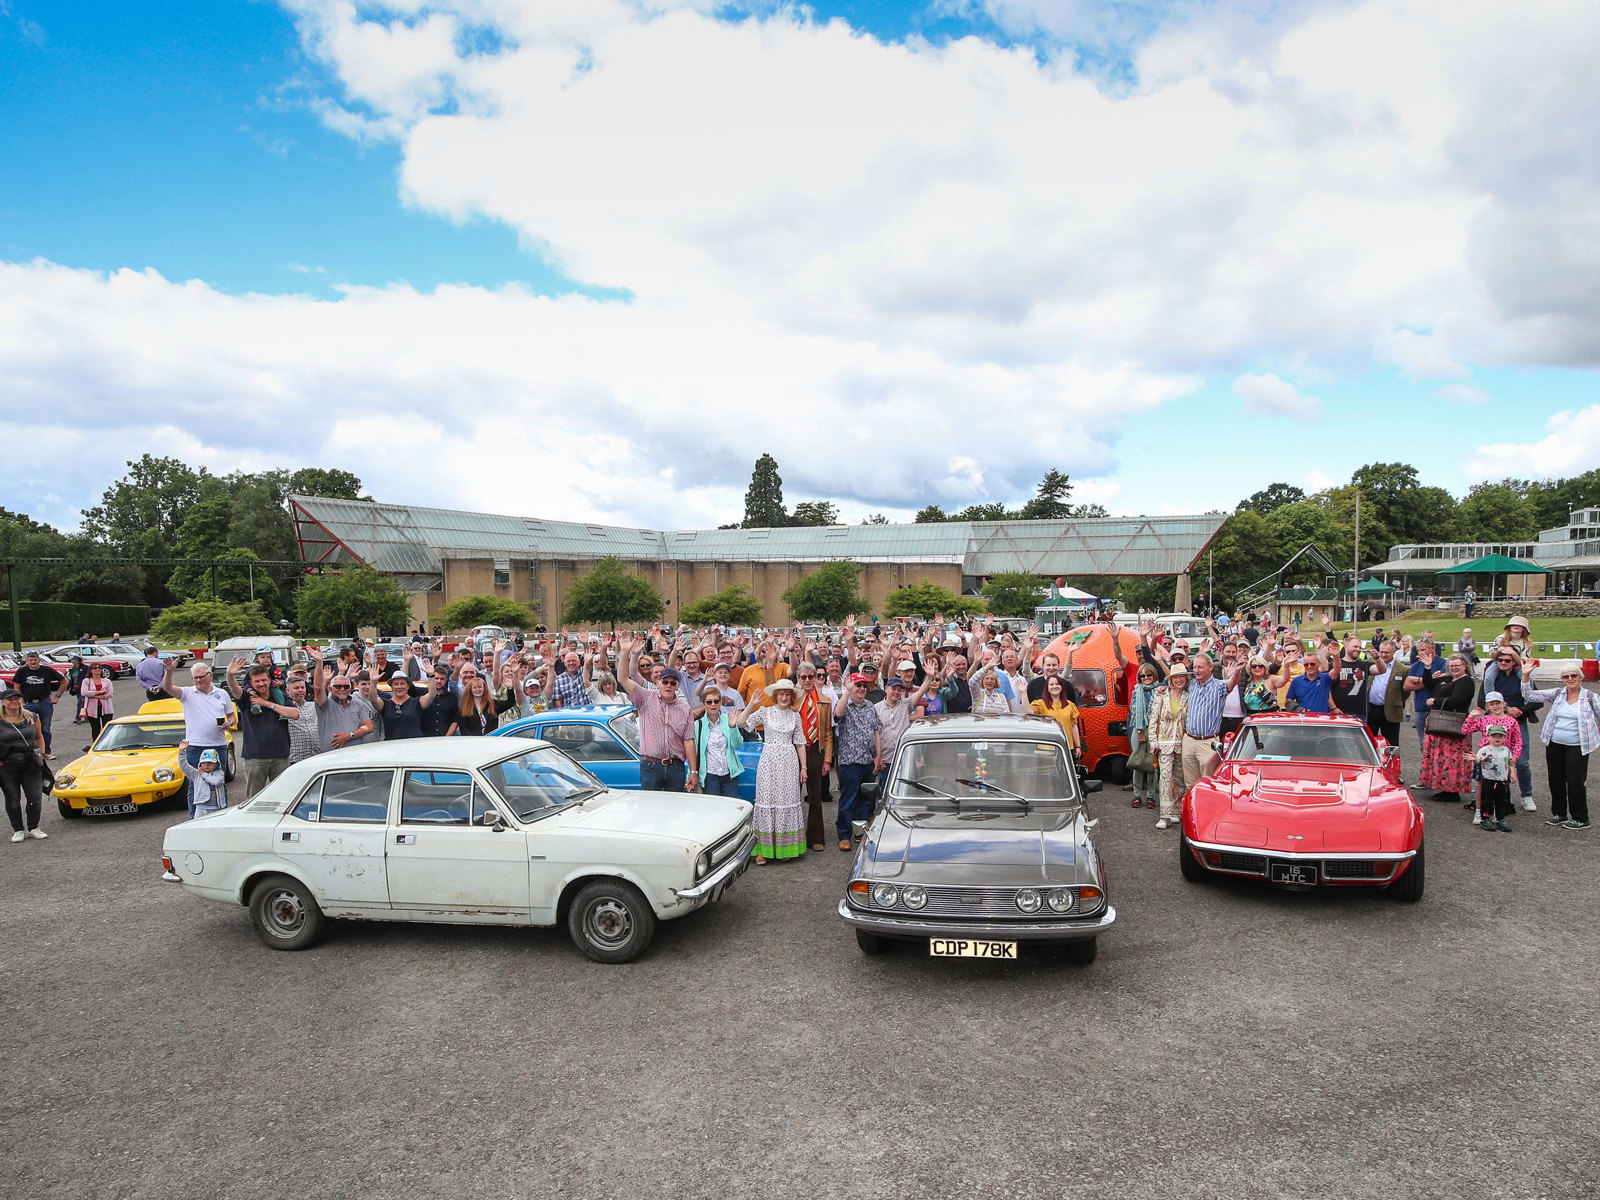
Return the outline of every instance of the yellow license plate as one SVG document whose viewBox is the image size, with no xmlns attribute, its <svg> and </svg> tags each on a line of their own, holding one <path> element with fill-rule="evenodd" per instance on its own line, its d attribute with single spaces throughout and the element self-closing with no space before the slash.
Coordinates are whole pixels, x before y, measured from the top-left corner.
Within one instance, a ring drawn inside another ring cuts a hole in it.
<svg viewBox="0 0 1600 1200">
<path fill-rule="evenodd" d="M 981 940 L 932 938 L 930 942 L 930 955 L 938 957 L 966 957 L 1016 960 L 1018 943 L 1012 942 Z"/>
</svg>

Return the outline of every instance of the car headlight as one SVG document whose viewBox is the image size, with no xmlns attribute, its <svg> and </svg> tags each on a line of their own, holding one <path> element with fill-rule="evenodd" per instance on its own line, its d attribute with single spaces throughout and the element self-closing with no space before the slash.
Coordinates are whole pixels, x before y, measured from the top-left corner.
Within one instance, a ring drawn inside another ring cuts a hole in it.
<svg viewBox="0 0 1600 1200">
<path fill-rule="evenodd" d="M 1022 911 L 1026 913 L 1036 913 L 1041 908 L 1042 900 L 1039 890 L 1026 888 L 1018 891 L 1015 897 L 1015 904 Z"/>
<path fill-rule="evenodd" d="M 918 909 L 925 907 L 928 898 L 925 888 L 917 885 L 910 885 L 901 890 L 901 900 L 907 908 Z"/>
<path fill-rule="evenodd" d="M 172 782 L 176 777 L 175 772 L 168 768 L 162 767 L 154 770 L 152 774 L 152 781 L 156 783 L 165 783 Z"/>
<path fill-rule="evenodd" d="M 75 782 L 75 776 L 69 773 L 56 774 L 55 781 L 55 788 L 71 788 Z"/>
<path fill-rule="evenodd" d="M 711 856 L 709 850 L 701 853 L 697 858 L 695 864 L 695 878 L 698 880 L 708 873 L 711 863 Z"/>
<path fill-rule="evenodd" d="M 1073 909 L 1076 899 L 1074 892 L 1069 888 L 1057 888 L 1050 891 L 1048 895 L 1048 904 L 1055 913 L 1067 913 Z"/>
<path fill-rule="evenodd" d="M 896 905 L 899 898 L 899 891 L 894 885 L 883 883 L 873 885 L 871 895 L 874 904 L 880 907 L 888 908 Z"/>
</svg>

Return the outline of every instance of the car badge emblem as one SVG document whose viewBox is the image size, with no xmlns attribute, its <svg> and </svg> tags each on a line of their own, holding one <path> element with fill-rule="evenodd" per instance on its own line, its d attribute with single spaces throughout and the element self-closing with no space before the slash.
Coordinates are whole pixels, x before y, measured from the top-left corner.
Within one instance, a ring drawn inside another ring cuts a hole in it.
<svg viewBox="0 0 1600 1200">
<path fill-rule="evenodd" d="M 1305 840 L 1305 837 L 1302 835 L 1286 835 L 1286 840 Z"/>
</svg>

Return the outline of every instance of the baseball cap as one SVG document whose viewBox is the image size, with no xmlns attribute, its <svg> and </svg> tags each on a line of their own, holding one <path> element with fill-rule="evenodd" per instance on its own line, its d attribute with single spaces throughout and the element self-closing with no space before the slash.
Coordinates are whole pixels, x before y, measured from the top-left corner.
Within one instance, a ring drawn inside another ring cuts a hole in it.
<svg viewBox="0 0 1600 1200">
<path fill-rule="evenodd" d="M 878 670 L 877 665 L 869 661 L 861 663 L 859 669 L 860 673 L 865 674 L 877 674 Z"/>
<path fill-rule="evenodd" d="M 669 668 L 661 672 L 657 678 L 657 683 L 670 680 L 676 684 L 681 684 L 682 678 L 680 674 L 677 670 Z"/>
<path fill-rule="evenodd" d="M 1503 736 L 1507 733 L 1506 727 L 1499 724 L 1495 724 L 1487 726 L 1486 733 L 1490 735 L 1499 734 Z"/>
<path fill-rule="evenodd" d="M 0 701 L 14 699 L 21 699 L 22 695 L 20 691 L 14 688 L 8 688 L 0 693 Z"/>
<path fill-rule="evenodd" d="M 199 764 L 209 763 L 215 764 L 219 762 L 219 755 L 215 749 L 207 748 L 202 751 L 199 757 Z"/>
<path fill-rule="evenodd" d="M 1504 702 L 1504 697 L 1499 691 L 1491 691 L 1486 693 L 1484 699 L 1486 703 L 1497 701 Z"/>
<path fill-rule="evenodd" d="M 255 649 L 254 653 L 257 655 L 264 653 L 271 653 L 271 649 L 270 645 L 264 644 L 260 644 Z"/>
<path fill-rule="evenodd" d="M 910 671 L 915 671 L 916 667 L 914 663 L 908 660 L 900 662 L 896 668 L 897 672 Z"/>
</svg>

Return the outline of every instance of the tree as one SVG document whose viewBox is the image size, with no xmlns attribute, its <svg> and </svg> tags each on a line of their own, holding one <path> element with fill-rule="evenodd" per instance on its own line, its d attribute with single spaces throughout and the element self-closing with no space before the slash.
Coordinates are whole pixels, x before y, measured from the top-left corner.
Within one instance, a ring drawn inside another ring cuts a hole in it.
<svg viewBox="0 0 1600 1200">
<path fill-rule="evenodd" d="M 746 584 L 737 584 L 702 598 L 680 610 L 679 619 L 682 624 L 694 626 L 755 626 L 761 623 L 762 605 Z"/>
<path fill-rule="evenodd" d="M 1012 519 L 1013 515 L 1007 511 L 1003 503 L 996 502 L 992 503 L 971 505 L 949 518 L 954 521 L 970 522 L 975 521 L 1003 521 Z"/>
<path fill-rule="evenodd" d="M 271 621 L 250 606 L 199 598 L 168 607 L 152 622 L 150 635 L 153 639 L 173 644 L 269 634 L 276 631 Z"/>
<path fill-rule="evenodd" d="M 964 616 L 981 608 L 981 604 L 969 598 L 963 597 L 942 586 L 926 581 L 895 588 L 887 595 L 883 608 L 883 616 L 890 618 L 914 616 L 930 619 L 937 613 L 958 616 Z"/>
<path fill-rule="evenodd" d="M 177 558 L 216 559 L 229 548 L 228 531 L 232 518 L 232 501 L 225 495 L 216 495 L 197 501 L 191 505 L 178 531 L 173 551 Z M 172 571 L 167 582 L 168 589 L 182 601 L 197 598 L 220 599 L 211 594 L 211 571 L 208 565 L 183 563 Z M 238 603 L 247 598 L 229 595 L 229 602 Z M 223 591 L 223 583 L 218 579 L 218 592 Z"/>
<path fill-rule="evenodd" d="M 381 631 L 405 630 L 411 623 L 411 605 L 407 594 L 392 577 L 378 573 L 369 567 L 362 566 L 311 578 L 301 589 L 297 600 L 298 622 L 302 632 L 346 636 L 363 627 L 375 627 Z"/>
<path fill-rule="evenodd" d="M 588 573 L 578 579 L 567 592 L 562 617 L 563 625 L 589 624 L 606 625 L 615 630 L 619 622 L 629 626 L 642 626 L 656 620 L 664 609 L 663 601 L 645 579 L 628 573 L 621 559 L 615 556 L 608 556 L 598 560 Z"/>
<path fill-rule="evenodd" d="M 492 595 L 479 594 L 460 597 L 445 606 L 439 616 L 439 624 L 448 631 L 467 631 L 479 625 L 491 624 L 513 629 L 531 629 L 537 622 L 536 614 L 528 605 Z"/>
<path fill-rule="evenodd" d="M 1045 597 L 1046 589 L 1039 576 L 1023 572 L 1008 572 L 992 576 L 983 586 L 982 592 L 990 613 L 1007 617 L 1033 617 L 1035 610 Z"/>
<path fill-rule="evenodd" d="M 863 519 L 861 524 L 866 525 L 886 525 L 890 523 L 887 517 L 881 513 L 872 513 L 869 517 Z"/>
<path fill-rule="evenodd" d="M 788 523 L 794 526 L 824 526 L 836 524 L 838 520 L 838 507 L 829 501 L 808 501 L 797 504 Z"/>
<path fill-rule="evenodd" d="M 214 478 L 202 467 L 198 472 L 175 458 L 156 458 L 146 453 L 138 462 L 128 461 L 129 472 L 105 490 L 100 504 L 84 511 L 82 530 L 95 541 L 117 551 L 121 556 L 133 558 L 162 558 L 174 556 L 178 532 L 191 506 L 201 498 L 203 485 Z M 147 572 L 144 601 L 156 608 L 171 600 L 163 570 Z"/>
<path fill-rule="evenodd" d="M 288 477 L 286 491 L 291 494 L 340 499 L 370 501 L 370 496 L 361 495 L 362 484 L 360 479 L 352 473 L 339 469 L 308 467 L 296 471 Z"/>
<path fill-rule="evenodd" d="M 1460 502 L 1457 512 L 1460 530 L 1470 540 L 1493 541 L 1524 541 L 1534 538 L 1538 531 L 1534 521 L 1534 511 L 1527 498 L 1527 484 L 1517 486 L 1520 481 L 1505 480 L 1497 483 L 1480 483 L 1471 487 L 1466 498 Z"/>
<path fill-rule="evenodd" d="M 1283 505 L 1303 501 L 1307 496 L 1301 488 L 1282 482 L 1277 482 L 1253 494 L 1239 503 L 1238 508 L 1252 511 L 1264 517 Z"/>
<path fill-rule="evenodd" d="M 851 614 L 865 615 L 868 610 L 858 590 L 859 568 L 854 562 L 834 561 L 825 564 L 787 589 L 782 597 L 793 618 L 800 621 L 823 621 L 831 624 L 841 622 Z"/>
<path fill-rule="evenodd" d="M 750 484 L 747 490 L 742 524 L 744 528 L 777 528 L 787 524 L 787 515 L 784 505 L 781 478 L 776 460 L 768 453 L 764 453 L 755 461 Z"/>
<path fill-rule="evenodd" d="M 1065 520 L 1077 515 L 1070 501 L 1073 486 L 1069 476 L 1051 467 L 1046 473 L 1036 490 L 1035 496 L 1025 503 L 1019 513 L 1017 518 L 1026 520 L 1039 519 Z"/>
<path fill-rule="evenodd" d="M 929 504 L 917 512 L 914 518 L 914 523 L 936 523 L 948 521 L 949 519 L 942 507 L 936 504 Z"/>
</svg>

